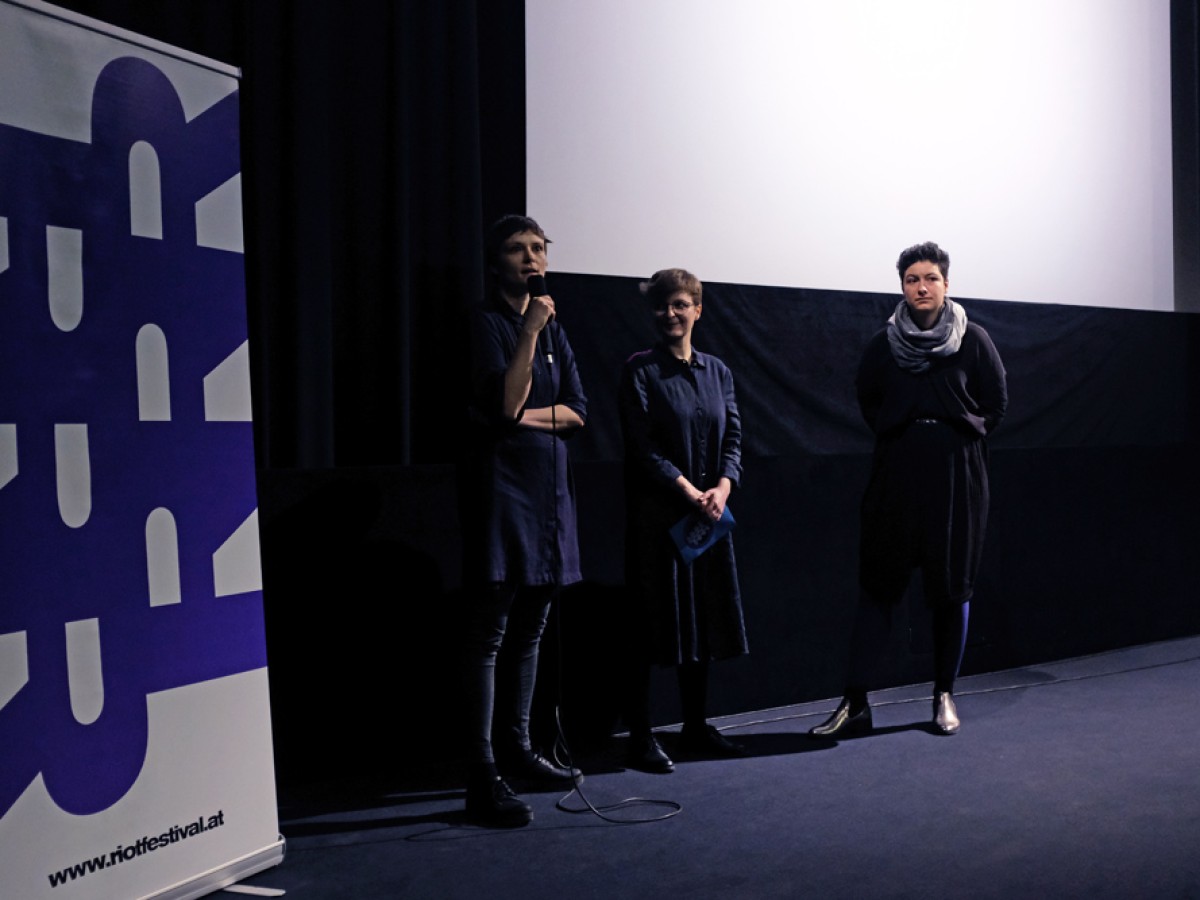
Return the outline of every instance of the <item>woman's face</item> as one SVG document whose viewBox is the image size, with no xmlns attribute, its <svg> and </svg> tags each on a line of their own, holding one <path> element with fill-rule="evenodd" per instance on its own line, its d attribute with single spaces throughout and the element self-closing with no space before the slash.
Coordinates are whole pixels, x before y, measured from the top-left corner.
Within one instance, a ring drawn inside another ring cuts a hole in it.
<svg viewBox="0 0 1200 900">
<path fill-rule="evenodd" d="M 903 293 L 913 318 L 921 327 L 927 328 L 935 322 L 944 305 L 949 282 L 943 277 L 937 263 L 928 261 L 919 261 L 912 264 L 905 272 L 902 279 Z"/>
<path fill-rule="evenodd" d="M 494 268 L 502 289 L 507 293 L 518 297 L 526 294 L 526 281 L 532 275 L 544 275 L 547 268 L 547 252 L 545 239 L 533 231 L 523 231 L 515 234 L 506 239 L 501 246 Z"/>
<path fill-rule="evenodd" d="M 668 342 L 678 341 L 685 338 L 689 339 L 695 323 L 701 315 L 702 307 L 696 303 L 691 295 L 684 291 L 678 291 L 670 296 L 665 302 L 661 302 L 653 307 L 656 325 L 659 331 Z"/>
</svg>

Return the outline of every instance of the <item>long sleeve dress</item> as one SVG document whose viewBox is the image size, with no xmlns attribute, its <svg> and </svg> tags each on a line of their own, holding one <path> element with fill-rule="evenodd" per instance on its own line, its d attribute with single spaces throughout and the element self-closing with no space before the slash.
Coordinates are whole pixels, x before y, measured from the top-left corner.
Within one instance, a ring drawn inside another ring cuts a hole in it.
<svg viewBox="0 0 1200 900">
<path fill-rule="evenodd" d="M 663 664 L 720 659 L 747 652 L 747 645 L 732 537 L 729 533 L 691 563 L 685 563 L 668 531 L 678 520 L 697 511 L 679 491 L 674 481 L 682 474 L 701 492 L 715 486 L 722 476 L 737 486 L 741 477 L 741 425 L 731 372 L 718 358 L 696 351 L 685 363 L 660 346 L 633 356 L 624 365 L 618 397 L 625 451 L 626 531 L 626 582 L 647 622 L 651 661 Z"/>
<path fill-rule="evenodd" d="M 471 426 L 461 490 L 467 579 L 475 583 L 503 583 L 520 586 L 567 585 L 581 580 L 576 518 L 575 489 L 564 436 L 526 428 L 502 416 L 505 373 L 515 352 L 525 318 L 501 299 L 488 301 L 473 323 Z M 547 364 L 541 342 L 534 358 L 531 388 L 525 407 L 535 409 L 562 404 L 586 419 L 587 406 L 571 346 L 557 321 L 549 322 L 538 341 L 549 341 L 554 350 L 554 364 Z"/>
<path fill-rule="evenodd" d="M 860 564 L 860 579 L 863 589 L 881 601 L 898 601 L 915 566 L 922 569 L 926 601 L 931 605 L 966 602 L 971 597 L 983 547 L 989 504 L 986 438 L 999 423 L 1007 407 L 1006 375 L 1001 359 L 985 329 L 968 322 L 959 351 L 944 358 L 930 358 L 928 370 L 916 374 L 896 364 L 884 328 L 867 343 L 855 381 L 861 413 L 876 437 L 871 477 L 862 502 Z"/>
</svg>

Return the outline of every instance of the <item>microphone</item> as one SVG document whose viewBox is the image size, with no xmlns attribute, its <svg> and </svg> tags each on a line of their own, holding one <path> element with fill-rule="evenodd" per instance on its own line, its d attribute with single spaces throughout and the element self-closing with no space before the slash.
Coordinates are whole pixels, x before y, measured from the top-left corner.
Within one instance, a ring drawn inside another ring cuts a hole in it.
<svg viewBox="0 0 1200 900">
<path fill-rule="evenodd" d="M 548 295 L 545 277 L 539 274 L 528 276 L 526 284 L 530 298 Z M 554 364 L 552 341 L 544 328 L 537 338 L 542 350 L 548 366 Z"/>
</svg>

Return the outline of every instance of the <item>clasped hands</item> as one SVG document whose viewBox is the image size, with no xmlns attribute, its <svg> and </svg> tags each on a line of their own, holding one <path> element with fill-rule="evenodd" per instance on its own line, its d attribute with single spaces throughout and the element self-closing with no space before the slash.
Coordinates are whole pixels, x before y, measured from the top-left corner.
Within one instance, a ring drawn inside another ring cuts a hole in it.
<svg viewBox="0 0 1200 900">
<path fill-rule="evenodd" d="M 727 480 L 723 479 L 718 485 L 706 491 L 700 492 L 692 500 L 698 507 L 711 521 L 717 521 L 722 517 L 730 490 Z"/>
</svg>

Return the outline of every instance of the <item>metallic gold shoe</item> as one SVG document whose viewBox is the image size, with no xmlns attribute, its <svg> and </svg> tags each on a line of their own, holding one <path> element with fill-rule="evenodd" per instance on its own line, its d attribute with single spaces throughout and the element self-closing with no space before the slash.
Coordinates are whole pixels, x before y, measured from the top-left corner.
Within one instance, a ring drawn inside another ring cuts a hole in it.
<svg viewBox="0 0 1200 900">
<path fill-rule="evenodd" d="M 868 732 L 873 728 L 872 713 L 869 704 L 865 705 L 857 712 L 851 713 L 851 702 L 847 699 L 843 699 L 833 714 L 823 723 L 814 727 L 808 732 L 811 736 L 828 738 L 837 737 L 845 737 Z"/>
<path fill-rule="evenodd" d="M 939 691 L 934 694 L 933 707 L 933 722 L 936 729 L 943 735 L 953 735 L 960 729 L 960 723 L 952 693 L 945 691 Z"/>
</svg>

